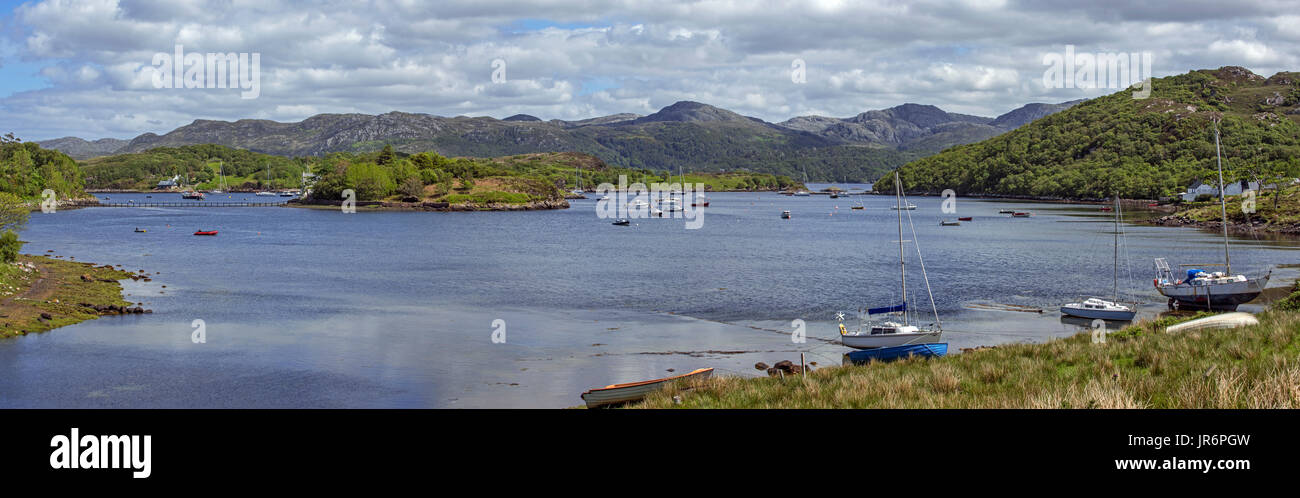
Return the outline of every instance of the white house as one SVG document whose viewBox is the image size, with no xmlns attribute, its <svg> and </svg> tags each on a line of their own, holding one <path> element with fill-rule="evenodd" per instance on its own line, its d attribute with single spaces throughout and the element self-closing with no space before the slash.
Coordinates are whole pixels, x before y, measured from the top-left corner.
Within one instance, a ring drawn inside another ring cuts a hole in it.
<svg viewBox="0 0 1300 498">
<path fill-rule="evenodd" d="M 1215 198 L 1218 198 L 1219 190 L 1217 184 L 1207 184 L 1197 180 L 1181 196 L 1184 201 L 1194 201 L 1196 197 L 1203 194 L 1207 194 Z M 1246 190 L 1259 190 L 1259 186 L 1258 182 L 1253 182 L 1242 181 L 1229 183 L 1224 186 L 1224 194 L 1230 196 L 1240 195 Z"/>
</svg>

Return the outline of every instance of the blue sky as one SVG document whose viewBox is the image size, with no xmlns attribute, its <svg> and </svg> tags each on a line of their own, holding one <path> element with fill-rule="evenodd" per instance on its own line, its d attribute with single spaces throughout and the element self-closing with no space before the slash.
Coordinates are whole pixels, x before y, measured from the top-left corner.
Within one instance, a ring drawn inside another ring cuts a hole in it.
<svg viewBox="0 0 1300 498">
<path fill-rule="evenodd" d="M 382 113 L 394 110 L 448 116 L 508 116 L 523 112 L 544 119 L 577 120 L 618 113 L 649 114 L 683 99 L 703 102 L 773 122 L 804 115 L 845 117 L 907 103 L 932 104 L 950 112 L 993 117 L 1031 102 L 1061 102 L 1113 93 L 1119 89 L 1054 88 L 1043 84 L 1044 57 L 1074 46 L 1075 53 L 1151 52 L 1155 77 L 1234 64 L 1265 75 L 1300 68 L 1300 14 L 1285 0 L 1244 0 L 1228 5 L 1216 0 L 1105 1 L 1100 8 L 1065 0 L 859 0 L 692 0 L 548 0 L 540 3 L 511 0 L 319 0 L 309 4 L 276 0 L 29 0 L 20 13 L 17 0 L 0 0 L 0 122 L 23 139 L 40 140 L 65 136 L 131 138 L 145 132 L 164 133 L 198 119 L 299 121 L 319 113 Z M 152 84 L 154 55 L 171 52 L 178 43 L 190 52 L 259 54 L 259 94 L 252 100 L 231 89 L 159 89 Z M 503 80 L 493 79 L 497 60 L 506 62 Z M 794 77 L 797 60 L 805 65 L 804 79 Z"/>
</svg>

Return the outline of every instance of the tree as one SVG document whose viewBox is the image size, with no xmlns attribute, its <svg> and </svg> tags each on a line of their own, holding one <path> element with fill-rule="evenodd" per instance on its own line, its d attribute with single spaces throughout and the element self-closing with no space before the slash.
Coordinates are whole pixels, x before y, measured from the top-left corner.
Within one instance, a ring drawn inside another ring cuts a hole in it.
<svg viewBox="0 0 1300 498">
<path fill-rule="evenodd" d="M 30 209 L 24 201 L 16 195 L 5 192 L 0 192 L 0 231 L 15 230 L 21 230 L 25 225 L 29 218 Z"/>
<path fill-rule="evenodd" d="M 403 181 L 398 190 L 399 193 L 406 197 L 422 198 L 424 185 L 420 178 L 414 177 L 410 177 Z"/>
<path fill-rule="evenodd" d="M 394 152 L 391 144 L 386 144 L 380 153 L 376 161 L 377 164 L 383 166 L 387 166 L 392 164 L 394 160 Z"/>
<path fill-rule="evenodd" d="M 0 234 L 0 262 L 6 263 L 10 263 L 16 260 L 23 243 L 18 237 L 16 233 L 12 230 L 7 230 L 2 234 Z"/>
</svg>

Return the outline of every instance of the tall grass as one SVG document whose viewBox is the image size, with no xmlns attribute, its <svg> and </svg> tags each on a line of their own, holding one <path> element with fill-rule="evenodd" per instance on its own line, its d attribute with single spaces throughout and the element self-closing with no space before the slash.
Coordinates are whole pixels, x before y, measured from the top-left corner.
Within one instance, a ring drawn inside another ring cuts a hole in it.
<svg viewBox="0 0 1300 498">
<path fill-rule="evenodd" d="M 888 363 L 822 368 L 804 377 L 768 378 L 717 377 L 673 387 L 650 396 L 637 407 L 742 408 L 1300 408 L 1300 313 L 1277 310 L 1258 315 L 1261 324 L 1245 328 L 1178 333 L 1163 332 L 1164 323 L 1140 323 L 1109 336 L 1105 343 L 1094 343 L 1088 333 L 1040 344 L 1012 344 L 936 359 L 909 359 Z M 681 404 L 674 404 L 673 396 L 680 396 Z"/>
</svg>

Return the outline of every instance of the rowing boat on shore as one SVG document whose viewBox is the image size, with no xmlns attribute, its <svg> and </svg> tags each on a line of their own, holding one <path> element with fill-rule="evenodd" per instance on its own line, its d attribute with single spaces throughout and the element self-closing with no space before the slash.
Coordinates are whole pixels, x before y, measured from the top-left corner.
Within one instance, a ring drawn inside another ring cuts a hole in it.
<svg viewBox="0 0 1300 498">
<path fill-rule="evenodd" d="M 603 388 L 592 389 L 582 393 L 581 397 L 589 408 L 618 404 L 642 399 L 647 395 L 660 389 L 670 382 L 689 379 L 705 379 L 710 377 L 714 368 L 701 368 L 688 373 L 670 377 L 637 382 L 610 385 Z"/>
<path fill-rule="evenodd" d="M 1186 322 L 1170 326 L 1165 329 L 1166 333 L 1184 332 L 1213 329 L 1224 329 L 1255 325 L 1259 324 L 1259 320 L 1249 313 L 1239 312 L 1232 312 L 1207 317 Z"/>
</svg>

